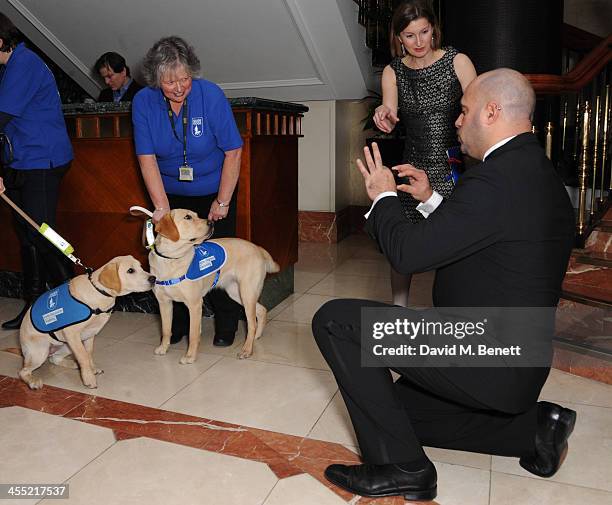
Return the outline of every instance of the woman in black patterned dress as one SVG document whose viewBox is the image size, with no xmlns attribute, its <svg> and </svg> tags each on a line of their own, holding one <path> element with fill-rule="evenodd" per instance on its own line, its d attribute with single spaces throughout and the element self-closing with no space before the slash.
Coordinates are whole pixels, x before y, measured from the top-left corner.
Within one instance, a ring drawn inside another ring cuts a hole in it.
<svg viewBox="0 0 612 505">
<path fill-rule="evenodd" d="M 446 152 L 448 148 L 458 145 L 454 123 L 461 111 L 460 101 L 463 91 L 477 75 L 470 58 L 451 47 L 440 48 L 441 37 L 439 25 L 435 15 L 425 0 L 415 0 L 401 4 L 395 11 L 392 20 L 393 35 L 399 42 L 402 55 L 395 57 L 389 65 L 384 68 L 382 79 L 383 104 L 376 109 L 373 121 L 382 132 L 390 133 L 398 123 L 405 129 L 406 139 L 402 161 L 425 171 L 434 190 L 445 198 L 450 195 L 453 185 L 447 178 L 450 172 Z M 391 269 L 391 281 L 394 305 L 407 306 L 411 275 L 402 275 Z M 417 208 L 418 202 L 406 192 L 398 191 L 406 218 L 415 223 L 424 218 Z"/>
</svg>

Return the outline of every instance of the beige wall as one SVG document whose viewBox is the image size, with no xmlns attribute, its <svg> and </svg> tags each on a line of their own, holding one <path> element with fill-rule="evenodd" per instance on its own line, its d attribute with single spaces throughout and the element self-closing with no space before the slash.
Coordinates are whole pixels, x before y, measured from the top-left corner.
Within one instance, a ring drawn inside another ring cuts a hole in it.
<svg viewBox="0 0 612 505">
<path fill-rule="evenodd" d="M 335 101 L 310 101 L 302 103 L 309 107 L 309 111 L 305 113 L 302 122 L 302 132 L 304 137 L 299 140 L 298 177 L 298 209 L 308 211 L 335 211 L 335 205 Z"/>
<path fill-rule="evenodd" d="M 565 0 L 564 5 L 564 22 L 600 36 L 605 37 L 612 32 L 612 0 Z"/>
<path fill-rule="evenodd" d="M 304 137 L 299 140 L 298 206 L 299 210 L 336 212 L 350 205 L 369 205 L 362 178 L 355 165 L 356 158 L 361 156 L 366 137 L 372 132 L 363 132 L 361 122 L 367 113 L 367 104 L 361 101 L 317 101 L 303 102 L 310 109 L 303 117 L 302 130 Z"/>
</svg>

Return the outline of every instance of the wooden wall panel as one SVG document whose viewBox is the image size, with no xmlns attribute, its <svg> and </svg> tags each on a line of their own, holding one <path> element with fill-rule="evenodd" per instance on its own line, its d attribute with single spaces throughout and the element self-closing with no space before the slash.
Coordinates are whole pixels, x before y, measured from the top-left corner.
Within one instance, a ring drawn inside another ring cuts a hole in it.
<svg viewBox="0 0 612 505">
<path fill-rule="evenodd" d="M 81 118 L 73 116 L 67 119 L 68 130 L 71 134 L 75 157 L 71 168 L 62 182 L 56 230 L 75 247 L 75 253 L 86 265 L 97 268 L 114 256 L 132 254 L 146 264 L 147 251 L 142 247 L 141 239 L 143 220 L 129 215 L 129 206 L 136 205 L 151 208 L 135 155 L 132 139 L 128 132 L 121 132 L 121 137 L 91 138 L 73 138 L 84 134 L 81 123 L 96 120 L 95 116 L 86 115 Z M 266 131 L 257 133 L 251 130 L 252 116 L 264 114 L 267 119 L 272 113 L 241 109 L 239 117 L 244 144 L 237 198 L 237 236 L 249 240 L 267 249 L 283 269 L 295 264 L 298 255 L 297 178 L 299 119 L 293 116 L 265 121 Z M 18 240 L 13 231 L 9 207 L 3 203 L 0 207 L 0 221 L 5 232 L 4 254 L 0 255 L 0 270 L 20 271 Z M 102 135 L 104 128 L 99 128 L 91 134 Z M 102 120 L 113 119 L 113 115 L 107 114 Z M 120 120 L 126 113 L 116 115 Z"/>
</svg>

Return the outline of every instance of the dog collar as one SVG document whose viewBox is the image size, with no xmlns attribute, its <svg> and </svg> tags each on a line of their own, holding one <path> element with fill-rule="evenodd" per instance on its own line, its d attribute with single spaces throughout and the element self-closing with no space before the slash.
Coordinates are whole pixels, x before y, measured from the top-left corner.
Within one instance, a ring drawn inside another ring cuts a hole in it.
<svg viewBox="0 0 612 505">
<path fill-rule="evenodd" d="M 88 273 L 88 278 L 93 287 L 101 294 L 108 297 L 114 298 L 114 296 L 108 293 L 95 285 L 92 279 L 92 273 Z"/>
<path fill-rule="evenodd" d="M 151 249 L 155 254 L 163 258 L 168 259 L 179 259 L 182 257 L 177 258 L 171 257 L 164 255 L 158 251 L 155 245 L 156 244 L 152 244 Z"/>
</svg>

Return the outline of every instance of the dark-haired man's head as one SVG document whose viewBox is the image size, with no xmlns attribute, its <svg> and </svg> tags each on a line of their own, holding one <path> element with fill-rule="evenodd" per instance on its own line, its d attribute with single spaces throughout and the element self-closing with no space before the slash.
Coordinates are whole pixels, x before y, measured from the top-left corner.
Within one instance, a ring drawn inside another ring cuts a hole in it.
<svg viewBox="0 0 612 505">
<path fill-rule="evenodd" d="M 96 62 L 94 66 L 95 71 L 99 73 L 106 85 L 114 91 L 121 89 L 130 79 L 130 71 L 123 56 L 115 52 L 106 52 Z"/>
</svg>

